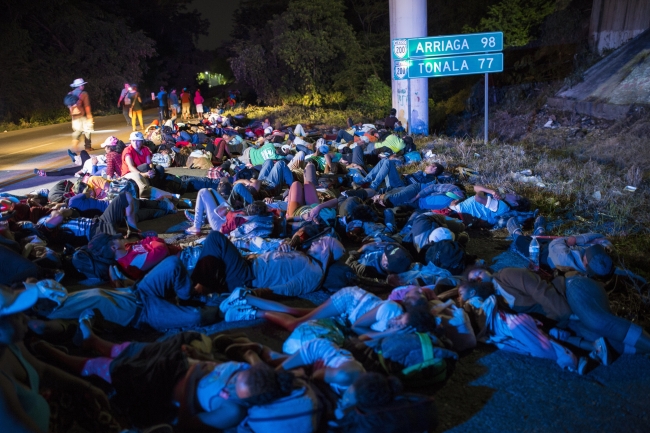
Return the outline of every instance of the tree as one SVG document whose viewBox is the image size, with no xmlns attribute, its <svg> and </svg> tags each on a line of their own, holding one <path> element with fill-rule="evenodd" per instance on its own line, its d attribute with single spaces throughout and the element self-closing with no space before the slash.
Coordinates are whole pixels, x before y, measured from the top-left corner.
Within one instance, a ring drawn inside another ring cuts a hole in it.
<svg viewBox="0 0 650 433">
<path fill-rule="evenodd" d="M 502 0 L 501 2 L 488 8 L 487 17 L 481 19 L 480 24 L 476 27 L 471 27 L 467 26 L 463 29 L 468 33 L 486 31 L 496 31 L 501 30 L 504 34 L 504 47 L 515 47 L 527 45 L 534 37 L 534 33 L 547 16 L 553 13 L 556 9 L 556 0 Z"/>
<path fill-rule="evenodd" d="M 342 0 L 291 0 L 286 10 L 272 19 L 260 30 L 250 31 L 250 40 L 241 40 L 235 43 L 235 52 L 230 61 L 233 72 L 238 81 L 243 82 L 253 87 L 259 99 L 268 102 L 276 102 L 287 96 L 298 93 L 309 96 L 308 100 L 314 105 L 320 105 L 322 100 L 321 96 L 331 91 L 343 91 L 354 94 L 366 79 L 361 72 L 363 68 L 358 66 L 361 50 L 351 26 L 347 22 L 344 14 L 345 10 Z"/>
</svg>

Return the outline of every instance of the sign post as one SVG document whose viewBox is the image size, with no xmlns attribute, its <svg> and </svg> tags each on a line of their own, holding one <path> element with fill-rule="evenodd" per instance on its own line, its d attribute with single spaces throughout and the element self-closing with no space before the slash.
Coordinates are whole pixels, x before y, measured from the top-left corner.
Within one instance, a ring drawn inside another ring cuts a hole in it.
<svg viewBox="0 0 650 433">
<path fill-rule="evenodd" d="M 403 80 L 477 74 L 485 74 L 484 115 L 484 140 L 487 145 L 488 138 L 488 108 L 489 104 L 488 73 L 503 72 L 503 32 L 498 32 L 429 37 L 393 39 L 392 44 L 392 54 L 394 61 L 394 68 L 393 75 L 395 80 Z M 409 82 L 409 113 L 410 111 L 410 80 Z M 411 128 L 409 122 L 409 133 Z"/>
</svg>

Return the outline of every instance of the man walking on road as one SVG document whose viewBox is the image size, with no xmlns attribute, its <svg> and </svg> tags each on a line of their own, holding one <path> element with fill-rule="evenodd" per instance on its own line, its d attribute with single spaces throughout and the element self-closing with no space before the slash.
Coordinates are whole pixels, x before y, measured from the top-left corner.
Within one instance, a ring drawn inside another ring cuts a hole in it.
<svg viewBox="0 0 650 433">
<path fill-rule="evenodd" d="M 190 119 L 191 117 L 190 110 L 190 106 L 191 96 L 187 89 L 188 88 L 184 88 L 180 96 L 181 100 L 182 108 L 182 119 Z"/>
<path fill-rule="evenodd" d="M 122 109 L 124 117 L 125 117 L 126 123 L 129 127 L 131 124 L 131 119 L 129 114 L 131 107 L 132 102 L 128 95 L 129 95 L 130 91 L 130 86 L 129 82 L 124 84 L 124 89 L 122 90 L 117 104 L 118 108 L 122 105 Z"/>
<path fill-rule="evenodd" d="M 75 89 L 70 93 L 75 95 L 78 99 L 75 104 L 69 106 L 70 112 L 72 119 L 72 149 L 76 151 L 79 143 L 79 138 L 84 134 L 84 144 L 85 150 L 93 150 L 91 146 L 91 134 L 94 128 L 94 121 L 92 115 L 90 102 L 88 94 L 84 89 L 85 81 L 81 78 L 77 78 L 70 86 Z"/>
<path fill-rule="evenodd" d="M 159 116 L 161 125 L 163 124 L 164 120 L 168 117 L 168 113 L 167 109 L 168 105 L 168 95 L 163 86 L 161 86 L 159 92 L 156 97 L 158 99 L 159 107 Z"/>
</svg>

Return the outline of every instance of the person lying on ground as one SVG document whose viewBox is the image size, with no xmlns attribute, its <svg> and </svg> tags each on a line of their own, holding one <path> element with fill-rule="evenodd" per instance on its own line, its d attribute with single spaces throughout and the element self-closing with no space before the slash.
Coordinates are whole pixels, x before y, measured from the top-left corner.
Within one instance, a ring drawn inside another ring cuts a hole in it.
<svg viewBox="0 0 650 433">
<path fill-rule="evenodd" d="M 436 181 L 438 176 L 443 173 L 444 167 L 437 163 L 426 165 L 423 170 L 411 174 L 406 177 L 402 177 L 397 170 L 398 159 L 385 158 L 380 160 L 364 178 L 357 181 L 352 185 L 355 189 L 369 183 L 369 187 L 377 192 L 384 181 L 388 190 L 393 188 L 402 187 L 408 184 L 421 183 L 425 184 L 431 182 Z"/>
<path fill-rule="evenodd" d="M 246 416 L 246 407 L 237 398 L 237 375 L 250 367 L 246 364 L 214 361 L 209 337 L 195 332 L 182 332 L 160 342 L 145 343 L 133 342 L 113 343 L 102 339 L 93 332 L 91 318 L 85 314 L 79 317 L 79 328 L 83 338 L 81 344 L 83 348 L 98 353 L 100 357 L 86 357 L 69 355 L 44 342 L 35 345 L 34 349 L 41 356 L 50 359 L 64 368 L 83 377 L 97 377 L 115 388 L 114 403 L 128 414 L 136 425 L 170 422 L 178 415 L 186 425 L 190 422 L 188 414 L 198 417 L 196 426 L 209 426 L 221 428 L 235 427 Z"/>
<path fill-rule="evenodd" d="M 606 280 L 613 275 L 615 268 L 609 253 L 613 252 L 613 244 L 600 233 L 587 233 L 583 234 L 551 239 L 539 239 L 540 247 L 539 264 L 547 269 L 556 269 L 562 272 L 575 272 L 597 279 Z M 544 217 L 538 217 L 535 222 L 535 228 L 532 236 L 524 236 L 520 224 L 512 217 L 507 223 L 507 228 L 513 238 L 514 249 L 525 257 L 529 257 L 529 247 L 533 236 L 545 236 L 545 221 Z"/>
<path fill-rule="evenodd" d="M 99 233 L 92 238 L 88 245 L 88 249 L 93 257 L 101 258 L 105 262 L 112 262 L 117 265 L 125 276 L 133 280 L 140 280 L 148 272 L 169 256 L 178 256 L 183 249 L 173 244 L 167 244 L 163 239 L 153 236 L 146 237 L 135 242 L 126 242 L 121 235 L 109 235 L 105 233 Z"/>
<path fill-rule="evenodd" d="M 38 298 L 38 289 L 33 289 L 17 292 L 0 285 L 0 396 L 18 422 L 33 432 L 49 432 L 50 409 L 47 402 L 39 393 L 41 386 L 53 388 L 73 394 L 86 396 L 94 405 L 91 410 L 95 410 L 98 417 L 100 411 L 109 409 L 109 402 L 103 391 L 87 382 L 82 380 L 37 359 L 27 350 L 23 341 L 27 330 L 27 318 L 24 313 L 35 304 Z M 3 429 L 7 427 L 3 419 Z"/>
<path fill-rule="evenodd" d="M 26 287 L 47 286 L 50 291 L 55 287 L 62 294 L 56 298 L 56 302 L 52 302 L 52 297 L 40 300 L 34 311 L 40 316 L 50 320 L 61 319 L 76 319 L 85 309 L 97 310 L 105 321 L 122 326 L 140 329 L 148 326 L 159 331 L 178 328 L 201 326 L 206 326 L 217 322 L 221 316 L 218 307 L 203 305 L 208 298 L 205 293 L 193 286 L 187 271 L 178 257 L 172 256 L 163 260 L 149 271 L 141 280 L 134 282 L 112 267 L 110 271 L 115 290 L 101 289 L 88 289 L 68 294 L 66 290 L 53 280 L 27 280 Z M 38 324 L 31 328 L 39 334 Z M 195 307 L 197 301 L 200 306 Z"/>
<path fill-rule="evenodd" d="M 81 177 L 87 174 L 101 176 L 106 173 L 107 163 L 106 156 L 102 155 L 94 156 L 90 156 L 86 150 L 82 150 L 79 155 L 68 149 L 68 155 L 74 164 L 83 167 L 80 169 L 75 167 L 65 168 L 54 170 L 43 170 L 36 168 L 33 170 L 35 174 L 42 177 L 67 176 Z"/>
<path fill-rule="evenodd" d="M 606 291 L 601 283 L 578 274 L 565 277 L 557 277 L 550 283 L 545 282 L 536 274 L 526 269 L 518 268 L 506 268 L 494 274 L 487 269 L 479 267 L 467 270 L 468 280 L 485 282 L 493 285 L 497 294 L 504 299 L 509 307 L 516 312 L 526 313 L 542 320 L 546 318 L 551 319 L 549 326 L 572 329 L 579 337 L 593 342 L 604 336 L 607 345 L 619 354 L 646 353 L 650 352 L 650 334 L 638 325 L 614 315 L 611 311 Z M 573 314 L 578 320 L 573 319 Z"/>
<path fill-rule="evenodd" d="M 382 300 L 376 296 L 356 286 L 351 286 L 339 290 L 318 307 L 311 309 L 289 307 L 283 304 L 256 296 L 242 288 L 238 288 L 219 306 L 228 321 L 252 320 L 264 318 L 293 332 L 297 327 L 310 321 L 334 317 L 341 325 L 350 327 L 358 335 L 365 339 L 377 338 L 397 332 L 401 329 L 411 326 L 418 329 L 436 325 L 426 302 L 420 302 L 419 296 L 406 296 L 402 304 L 392 301 Z"/>
<path fill-rule="evenodd" d="M 277 294 L 288 296 L 297 296 L 315 291 L 319 288 L 326 270 L 330 263 L 339 259 L 346 249 L 335 239 L 325 236 L 313 243 L 306 252 L 292 251 L 274 251 L 245 259 L 231 242 L 221 232 L 212 231 L 203 243 L 203 249 L 192 275 L 192 281 L 206 292 L 231 292 L 238 287 L 268 288 Z"/>
<path fill-rule="evenodd" d="M 516 313 L 509 310 L 507 306 L 499 302 L 492 284 L 479 282 L 466 282 L 459 287 L 459 302 L 462 308 L 472 316 L 478 341 L 496 345 L 499 349 L 526 355 L 554 360 L 560 367 L 579 374 L 585 374 L 587 366 L 587 358 L 579 358 L 561 342 L 553 338 L 541 329 L 543 325 L 525 313 Z M 452 305 L 452 310 L 459 308 Z"/>
<path fill-rule="evenodd" d="M 409 206 L 417 209 L 436 210 L 444 209 L 451 205 L 454 201 L 459 201 L 465 199 L 465 194 L 459 186 L 452 184 L 438 184 L 436 180 L 425 184 L 418 183 L 393 189 L 384 194 L 376 195 L 373 199 L 379 204 L 388 207 Z"/>
<path fill-rule="evenodd" d="M 35 226 L 39 233 L 47 240 L 56 244 L 75 243 L 80 237 L 85 242 L 90 241 L 97 233 L 116 234 L 118 225 L 126 221 L 127 233 L 138 233 L 136 212 L 138 204 L 130 193 L 122 192 L 113 200 L 99 218 L 90 219 L 81 217 L 74 218 L 75 211 L 68 208 L 53 211 L 50 215 L 42 218 Z"/>
<path fill-rule="evenodd" d="M 447 239 L 454 240 L 465 232 L 465 225 L 456 219 L 432 212 L 416 211 L 411 216 L 403 228 L 400 232 L 403 238 L 404 242 L 412 242 L 413 246 L 418 253 L 427 245 L 440 240 Z M 461 237 L 469 239 L 466 233 Z M 446 231 L 441 229 L 448 229 Z"/>
<path fill-rule="evenodd" d="M 403 246 L 393 242 L 372 242 L 364 245 L 356 251 L 350 251 L 346 264 L 352 268 L 358 276 L 385 282 L 389 274 L 398 274 L 409 269 L 413 261 L 411 256 Z"/>
<path fill-rule="evenodd" d="M 103 199 L 98 199 L 93 195 L 97 192 L 90 185 L 80 182 L 73 187 L 73 191 L 79 192 L 68 200 L 68 207 L 77 210 L 82 217 L 93 217 L 102 214 L 109 207 L 111 202 L 106 195 L 111 189 L 110 183 L 107 182 L 104 187 L 100 190 L 102 195 L 104 195 Z M 168 197 L 163 197 L 158 200 L 135 199 L 137 221 L 141 221 L 158 218 L 168 214 L 176 213 L 177 209 Z M 133 189 L 127 190 L 126 194 L 132 194 Z"/>
<path fill-rule="evenodd" d="M 475 195 L 464 200 L 455 200 L 449 206 L 450 209 L 456 212 L 467 227 L 487 228 L 491 228 L 497 224 L 500 220 L 507 221 L 508 218 L 515 217 L 519 220 L 523 221 L 537 216 L 537 212 L 530 212 L 530 200 L 517 194 L 508 193 L 503 196 L 494 190 L 478 185 L 474 185 Z"/>
</svg>

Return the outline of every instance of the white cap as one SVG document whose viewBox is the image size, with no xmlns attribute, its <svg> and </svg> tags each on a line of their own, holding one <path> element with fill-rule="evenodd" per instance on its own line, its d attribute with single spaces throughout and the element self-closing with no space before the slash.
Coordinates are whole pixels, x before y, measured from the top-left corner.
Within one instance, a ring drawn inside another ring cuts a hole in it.
<svg viewBox="0 0 650 433">
<path fill-rule="evenodd" d="M 375 323 L 371 325 L 371 329 L 375 331 L 381 332 L 385 331 L 388 327 L 388 323 L 390 320 L 403 314 L 404 312 L 400 306 L 396 302 L 390 301 L 385 301 L 377 310 L 375 318 Z"/>
<path fill-rule="evenodd" d="M 454 234 L 447 228 L 439 227 L 433 230 L 429 236 L 429 242 L 438 242 L 444 240 L 454 240 L 455 238 Z"/>
<path fill-rule="evenodd" d="M 144 141 L 144 137 L 141 131 L 135 131 L 130 134 L 129 140 L 134 141 L 132 140 L 139 141 L 137 140 Z"/>
<path fill-rule="evenodd" d="M 369 139 L 367 136 L 363 135 L 364 136 L 360 136 L 361 141 L 362 141 L 367 144 L 368 144 L 370 140 Z"/>
</svg>

